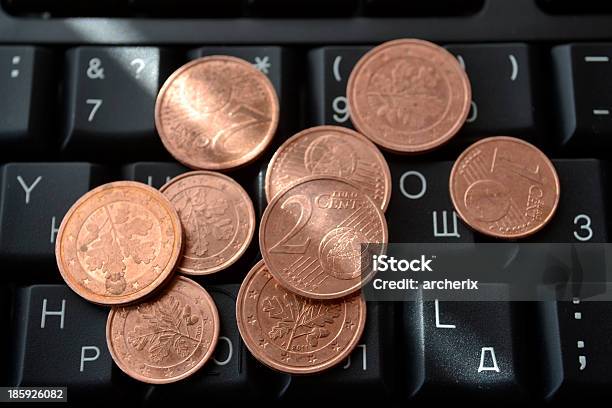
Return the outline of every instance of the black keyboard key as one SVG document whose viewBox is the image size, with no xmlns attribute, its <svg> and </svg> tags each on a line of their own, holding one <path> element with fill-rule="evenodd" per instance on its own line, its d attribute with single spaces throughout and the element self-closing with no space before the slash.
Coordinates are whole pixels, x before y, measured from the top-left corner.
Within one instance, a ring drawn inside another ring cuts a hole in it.
<svg viewBox="0 0 612 408">
<path fill-rule="evenodd" d="M 598 0 L 583 0 L 579 1 L 571 0 L 536 0 L 538 4 L 543 10 L 552 14 L 591 14 L 612 13 L 612 6 L 609 2 Z"/>
<path fill-rule="evenodd" d="M 16 293 L 15 322 L 16 326 L 12 336 L 13 346 L 13 356 L 11 386 L 67 386 L 70 394 L 85 394 L 90 397 L 101 396 L 102 392 L 110 390 L 113 382 L 113 363 L 107 347 L 105 331 L 108 309 L 96 306 L 80 298 L 64 285 L 37 285 L 21 289 Z"/>
<path fill-rule="evenodd" d="M 448 183 L 452 162 L 425 163 L 410 162 L 398 157 L 388 158 L 392 177 L 392 187 L 393 193 L 386 214 L 389 223 L 389 242 L 461 242 L 468 243 L 474 241 L 474 234 L 471 229 L 465 226 L 455 212 L 450 198 Z"/>
<path fill-rule="evenodd" d="M 479 11 L 484 6 L 484 0 L 461 0 L 463 1 L 449 0 L 417 1 L 391 0 L 364 0 L 364 13 L 369 16 L 382 17 L 415 16 L 442 16 L 465 15 L 473 14 Z"/>
<path fill-rule="evenodd" d="M 134 181 L 145 183 L 155 188 L 159 188 L 175 177 L 190 170 L 178 163 L 160 162 L 139 162 L 124 166 L 122 173 L 124 179 Z"/>
<path fill-rule="evenodd" d="M 515 328 L 511 302 L 457 302 L 418 301 L 403 303 L 404 316 L 403 320 L 404 339 L 413 357 L 405 362 L 407 373 L 417 372 L 418 383 L 409 383 L 406 391 L 409 395 L 417 391 L 416 397 L 424 401 L 441 400 L 493 400 L 504 402 L 525 398 L 529 392 L 521 380 L 520 366 L 522 334 Z M 409 374 L 408 378 L 415 378 Z"/>
<path fill-rule="evenodd" d="M 158 17 L 162 18 L 175 17 L 185 17 L 189 18 L 198 17 L 233 17 L 240 16 L 244 10 L 243 4 L 243 0 L 176 0 L 172 1 L 164 0 L 130 0 L 130 11 L 137 16 Z"/>
<path fill-rule="evenodd" d="M 0 51 L 0 94 L 5 102 L 0 105 L 0 145 L 4 148 L 27 150 L 29 152 L 45 143 L 50 144 L 52 135 L 50 131 L 54 110 L 57 86 L 52 55 L 48 50 L 29 46 L 1 46 Z"/>
<path fill-rule="evenodd" d="M 84 163 L 12 163 L 2 167 L 2 205 L 0 209 L 0 257 L 5 261 L 18 262 L 21 266 L 25 263 L 54 263 L 55 239 L 64 214 L 77 199 L 92 188 L 105 182 L 105 173 L 100 166 Z M 38 279 L 50 277 L 37 268 L 27 269 L 20 268 L 18 274 L 12 278 L 20 278 L 35 273 Z"/>
<path fill-rule="evenodd" d="M 0 285 L 0 323 L 1 327 L 10 327 L 11 304 L 11 293 L 8 286 Z M 8 360 L 10 351 L 9 346 L 8 336 L 2 336 L 0 339 L 0 383 L 7 384 L 8 372 Z"/>
<path fill-rule="evenodd" d="M 121 16 L 126 14 L 128 1 L 124 0 L 107 0 L 103 2 L 85 2 L 78 0 L 6 0 L 3 4 L 8 12 L 17 15 L 37 15 L 58 17 L 61 16 L 82 17 L 93 16 Z"/>
<path fill-rule="evenodd" d="M 267 75 L 276 90 L 281 108 L 276 142 L 281 135 L 287 137 L 286 132 L 292 132 L 297 124 L 297 86 L 299 78 L 296 74 L 297 67 L 294 54 L 285 47 L 273 46 L 208 46 L 193 50 L 190 54 L 190 58 L 196 58 L 214 55 L 227 55 L 243 59 L 249 62 L 261 72 Z"/>
<path fill-rule="evenodd" d="M 552 161 L 560 178 L 560 199 L 556 214 L 545 228 L 529 239 L 536 242 L 608 242 L 607 224 L 606 185 L 604 178 L 604 167 L 602 162 L 592 159 L 562 159 Z"/>
<path fill-rule="evenodd" d="M 609 317 L 612 312 L 612 302 L 584 302 L 577 299 L 566 302 L 541 302 L 539 313 L 541 319 L 542 341 L 547 347 L 542 355 L 546 356 L 545 362 L 549 370 L 549 378 L 548 397 L 554 401 L 567 403 L 594 404 L 612 396 L 612 378 L 609 372 L 609 364 L 612 347 L 610 340 L 612 333 L 612 322 Z"/>
<path fill-rule="evenodd" d="M 519 43 L 470 45 L 454 45 L 445 47 L 457 57 L 466 70 L 472 87 L 472 108 L 459 137 L 471 141 L 483 136 L 498 135 L 510 135 L 525 139 L 531 139 L 538 134 L 537 121 L 538 110 L 533 75 L 539 71 L 535 58 L 529 46 Z"/>
<path fill-rule="evenodd" d="M 346 95 L 346 89 L 349 76 L 355 64 L 371 47 L 361 46 L 341 46 L 337 47 L 325 47 L 313 50 L 309 53 L 310 75 L 310 108 L 312 125 L 340 125 L 348 127 L 352 127 Z"/>
<path fill-rule="evenodd" d="M 597 155 L 597 148 L 608 147 L 612 145 L 609 141 L 612 136 L 612 80 L 609 73 L 612 68 L 612 44 L 571 44 L 556 47 L 552 50 L 560 120 L 560 144 L 570 149 L 588 149 Z"/>
<path fill-rule="evenodd" d="M 63 150 L 71 154 L 78 153 L 78 157 L 95 157 L 98 161 L 101 154 L 106 153 L 109 161 L 128 155 L 132 159 L 159 156 L 165 151 L 155 129 L 154 116 L 155 99 L 159 88 L 173 68 L 172 59 L 166 50 L 150 47 L 80 47 L 68 50 L 65 95 L 66 112 L 62 145 Z"/>
<path fill-rule="evenodd" d="M 355 349 L 347 359 L 336 367 L 326 372 L 311 376 L 294 376 L 283 398 L 298 403 L 307 395 L 311 398 L 320 399 L 326 401 L 371 401 L 375 400 L 381 403 L 390 402 L 394 373 L 393 336 L 393 304 L 388 302 L 367 302 L 367 316 L 365 329 L 361 339 Z"/>
<path fill-rule="evenodd" d="M 222 400 L 228 402 L 246 401 L 254 398 L 266 396 L 271 397 L 278 394 L 287 381 L 289 376 L 274 373 L 266 369 L 261 369 L 253 360 L 241 339 L 236 322 L 236 298 L 240 285 L 219 285 L 206 287 L 216 304 L 221 322 L 220 335 L 214 356 L 203 368 L 186 380 L 168 385 L 150 387 L 144 403 L 150 403 L 156 406 L 165 403 L 183 401 L 191 401 L 202 396 L 211 400 Z"/>
<path fill-rule="evenodd" d="M 257 16 L 268 17 L 297 17 L 301 18 L 316 17 L 331 17 L 352 16 L 357 10 L 360 1 L 354 0 L 294 0 L 289 2 L 284 0 L 248 0 L 250 14 Z"/>
</svg>

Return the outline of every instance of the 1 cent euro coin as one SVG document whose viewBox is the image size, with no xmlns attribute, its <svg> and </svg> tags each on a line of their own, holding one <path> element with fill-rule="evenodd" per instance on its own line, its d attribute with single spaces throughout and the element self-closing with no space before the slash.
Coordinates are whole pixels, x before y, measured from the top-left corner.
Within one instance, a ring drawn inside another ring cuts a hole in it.
<svg viewBox="0 0 612 408">
<path fill-rule="evenodd" d="M 559 179 L 552 163 L 539 149 L 525 141 L 511 137 L 498 136 L 480 140 L 466 149 L 455 162 L 451 172 L 449 185 L 451 198 L 457 212 L 463 221 L 478 232 L 498 238 L 514 239 L 526 237 L 542 229 L 552 218 L 559 204 L 560 186 Z"/>
<path fill-rule="evenodd" d="M 308 176 L 335 176 L 349 180 L 356 184 L 377 203 L 380 208 L 384 211 L 388 205 L 391 193 L 391 177 L 388 165 L 384 157 L 375 145 L 359 133 L 347 128 L 336 126 L 316 126 L 302 131 L 290 138 L 280 146 L 272 158 L 268 166 L 265 182 L 265 188 L 266 196 L 269 201 L 279 192 L 295 181 Z"/>
<path fill-rule="evenodd" d="M 331 300 L 317 300 L 304 297 L 288 291 L 274 279 L 261 260 L 247 275 L 241 286 L 236 304 L 237 322 L 242 339 L 249 350 L 259 361 L 271 368 L 291 374 L 310 374 L 323 371 L 339 364 L 348 357 L 359 341 L 364 329 L 366 318 L 366 304 L 361 294 L 356 293 L 344 298 Z"/>
<path fill-rule="evenodd" d="M 341 178 L 316 176 L 299 180 L 275 196 L 265 210 L 260 225 L 259 240 L 262 256 L 272 275 L 287 289 L 303 296 L 316 299 L 332 299 L 346 296 L 358 290 L 373 276 L 374 268 L 369 268 L 372 255 L 384 253 L 388 237 L 387 225 L 384 215 L 378 205 L 356 185 Z"/>
<path fill-rule="evenodd" d="M 102 185 L 85 194 L 69 209 L 59 228 L 56 244 L 56 261 L 62 277 L 75 292 L 84 298 L 97 304 L 114 305 L 134 302 L 152 293 L 170 277 L 173 272 L 182 250 L 182 230 L 180 220 L 172 204 L 158 191 L 142 183 L 127 181 L 121 181 Z"/>
<path fill-rule="evenodd" d="M 184 250 L 177 268 L 184 273 L 194 275 L 211 274 L 227 268 L 239 259 L 251 243 L 255 228 L 255 215 L 252 201 L 244 189 L 235 181 L 229 177 L 219 173 L 207 171 L 194 171 L 175 177 L 159 190 L 172 202 L 180 217 L 185 237 Z"/>
<path fill-rule="evenodd" d="M 276 93 L 269 79 L 250 64 L 242 59 L 226 56 L 209 56 L 192 61 L 175 71 L 162 86 L 157 98 L 155 110 L 156 128 L 166 149 L 180 162 L 193 169 L 223 170 L 241 166 L 257 158 L 269 144 L 273 137 L 277 127 L 279 115 L 279 105 Z"/>
<path fill-rule="evenodd" d="M 347 86 L 347 97 L 352 121 L 356 129 L 385 149 L 400 153 L 417 153 L 431 150 L 443 144 L 453 137 L 463 125 L 468 115 L 471 104 L 471 88 L 467 75 L 454 56 L 443 48 L 430 42 L 414 39 L 401 39 L 384 43 L 367 52 L 358 62 L 352 71 Z"/>
<path fill-rule="evenodd" d="M 213 300 L 206 290 L 192 280 L 178 275 L 158 296 L 144 303 L 129 306 L 113 308 L 109 314 L 106 329 L 107 344 L 112 357 L 121 370 L 131 377 L 143 382 L 154 384 L 161 384 L 175 382 L 190 376 L 202 367 L 212 355 L 218 341 L 220 325 L 218 312 Z"/>
</svg>

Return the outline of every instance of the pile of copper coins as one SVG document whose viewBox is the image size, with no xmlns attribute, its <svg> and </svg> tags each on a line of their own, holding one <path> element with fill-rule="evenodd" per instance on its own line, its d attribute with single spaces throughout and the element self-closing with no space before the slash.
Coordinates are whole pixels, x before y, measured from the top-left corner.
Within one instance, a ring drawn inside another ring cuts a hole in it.
<svg viewBox="0 0 612 408">
<path fill-rule="evenodd" d="M 106 329 L 109 350 L 116 364 L 131 377 L 153 384 L 174 382 L 194 374 L 211 356 L 218 340 L 220 322 L 215 303 L 204 288 L 184 275 L 220 274 L 241 257 L 252 242 L 256 226 L 254 207 L 243 187 L 221 172 L 244 166 L 262 154 L 275 135 L 279 116 L 279 100 L 269 79 L 247 62 L 227 55 L 196 59 L 177 70 L 159 90 L 154 121 L 161 139 L 171 156 L 194 171 L 175 177 L 158 191 L 142 183 L 121 181 L 100 186 L 81 197 L 65 215 L 57 237 L 56 260 L 64 280 L 78 295 L 97 304 L 111 306 Z M 238 294 L 236 313 L 240 335 L 253 356 L 270 368 L 293 374 L 311 374 L 331 368 L 345 359 L 358 343 L 366 322 L 366 304 L 359 290 L 371 277 L 361 271 L 361 255 L 368 244 L 383 251 L 389 237 L 384 213 L 391 196 L 391 175 L 386 161 L 376 145 L 393 153 L 416 154 L 433 150 L 451 139 L 464 125 L 471 105 L 471 85 L 459 62 L 443 48 L 423 40 L 405 39 L 384 43 L 365 54 L 352 71 L 346 93 L 355 130 L 334 126 L 321 126 L 303 130 L 284 142 L 269 161 L 264 185 L 268 203 L 259 226 L 259 246 L 262 258 L 245 277 Z M 461 219 L 477 231 L 498 238 L 521 238 L 536 232 L 552 218 L 559 200 L 559 181 L 552 163 L 535 147 L 517 138 L 499 136 L 482 139 L 459 155 L 449 180 L 451 199 Z"/>
</svg>

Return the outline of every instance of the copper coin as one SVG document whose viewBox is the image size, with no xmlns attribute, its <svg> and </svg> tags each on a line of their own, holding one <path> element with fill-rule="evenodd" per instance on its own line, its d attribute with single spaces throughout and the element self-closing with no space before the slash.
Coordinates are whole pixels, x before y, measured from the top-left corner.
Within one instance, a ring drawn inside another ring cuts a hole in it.
<svg viewBox="0 0 612 408">
<path fill-rule="evenodd" d="M 262 260 L 251 269 L 241 286 L 236 305 L 237 322 L 242 339 L 252 354 L 262 363 L 274 369 L 291 374 L 307 374 L 319 372 L 330 368 L 340 363 L 352 352 L 362 335 L 366 319 L 366 304 L 360 293 L 336 300 L 317 300 L 303 297 L 288 291 L 273 278 Z"/>
<path fill-rule="evenodd" d="M 391 176 L 387 162 L 376 146 L 361 134 L 347 128 L 335 126 L 317 126 L 300 132 L 289 139 L 279 147 L 269 163 L 266 175 L 265 186 L 266 196 L 269 202 L 280 191 L 292 183 L 302 178 L 313 175 L 323 176 L 327 175 L 340 177 L 353 182 L 361 187 L 362 191 L 369 195 L 384 212 L 388 204 L 391 193 Z"/>
<path fill-rule="evenodd" d="M 253 205 L 249 196 L 239 184 L 229 177 L 216 172 L 202 171 L 196 171 L 177 176 L 159 190 L 172 202 L 180 217 L 185 237 L 185 246 L 182 257 L 178 264 L 178 269 L 184 273 L 196 275 L 209 274 L 223 270 L 238 260 L 249 246 L 255 230 L 255 215 Z"/>
<path fill-rule="evenodd" d="M 443 48 L 427 41 L 412 39 L 402 39 L 384 43 L 371 50 L 360 59 L 352 71 L 348 82 L 347 95 L 352 122 L 357 129 L 377 144 L 389 150 L 401 153 L 414 153 L 427 151 L 435 148 L 446 142 L 460 130 L 468 115 L 471 104 L 471 87 L 467 76 L 455 57 Z"/>
<path fill-rule="evenodd" d="M 346 296 L 360 289 L 372 276 L 373 268 L 362 267 L 362 258 L 384 251 L 383 245 L 367 245 L 372 244 L 386 244 L 388 237 L 387 226 L 384 215 L 377 204 L 356 185 L 340 178 L 328 176 L 322 177 L 312 176 L 298 181 L 280 193 L 269 203 L 262 217 L 259 235 L 260 249 L 267 266 L 274 277 L 289 290 L 306 297 L 318 299 L 332 299 Z"/>
<path fill-rule="evenodd" d="M 110 305 L 130 303 L 140 299 L 157 289 L 173 272 L 182 248 L 182 231 L 179 217 L 171 203 L 158 191 L 145 184 L 128 181 L 121 181 L 102 185 L 85 194 L 69 209 L 62 222 L 57 236 L 56 251 L 57 264 L 64 280 L 78 294 L 88 300 L 99 304 Z"/>
<path fill-rule="evenodd" d="M 211 56 L 200 58 L 188 63 L 174 72 L 161 88 L 156 102 L 155 119 L 158 132 L 165 147 L 178 161 L 191 168 L 215 170 L 234 168 L 245 164 L 253 160 L 263 152 L 272 139 L 277 127 L 279 114 L 278 99 L 272 84 L 266 76 L 244 60 L 227 56 Z"/>
<path fill-rule="evenodd" d="M 106 328 L 107 344 L 112 357 L 121 370 L 131 377 L 146 383 L 159 384 L 175 382 L 190 376 L 202 367 L 212 355 L 218 341 L 220 324 L 218 312 L 213 300 L 206 290 L 190 279 L 177 275 L 163 292 L 150 301 L 136 305 L 113 308 L 108 317 Z"/>
<path fill-rule="evenodd" d="M 467 148 L 456 161 L 450 174 L 450 193 L 455 209 L 464 222 L 479 232 L 499 238 L 520 238 L 533 234 L 545 226 L 553 216 L 558 205 L 560 192 L 560 184 L 555 168 L 547 156 L 534 146 L 522 140 L 513 137 L 497 136 L 481 140 Z"/>
</svg>

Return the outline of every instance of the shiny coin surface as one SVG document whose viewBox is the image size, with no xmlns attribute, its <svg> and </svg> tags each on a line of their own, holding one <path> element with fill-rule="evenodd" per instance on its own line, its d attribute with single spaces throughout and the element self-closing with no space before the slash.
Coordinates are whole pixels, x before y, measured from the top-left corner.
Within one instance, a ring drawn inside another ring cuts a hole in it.
<svg viewBox="0 0 612 408">
<path fill-rule="evenodd" d="M 185 237 L 184 251 L 177 268 L 184 273 L 196 275 L 210 274 L 225 269 L 239 259 L 251 242 L 255 228 L 255 215 L 253 205 L 249 196 L 239 184 L 229 177 L 216 172 L 202 171 L 195 171 L 177 176 L 159 190 L 172 202 L 180 217 Z"/>
<path fill-rule="evenodd" d="M 227 56 L 211 56 L 200 58 L 188 63 L 173 73 L 160 90 L 156 103 L 155 118 L 157 130 L 165 147 L 178 161 L 191 168 L 215 170 L 228 169 L 243 165 L 253 160 L 263 152 L 272 139 L 277 127 L 279 114 L 278 99 L 272 84 L 266 76 L 244 60 Z"/>
<path fill-rule="evenodd" d="M 316 300 L 303 297 L 288 291 L 274 279 L 262 260 L 249 273 L 241 285 L 236 305 L 238 327 L 244 342 L 253 355 L 263 364 L 280 371 L 293 374 L 308 374 L 322 371 L 341 363 L 356 346 L 363 332 L 366 318 L 366 304 L 360 293 L 336 300 Z"/>
<path fill-rule="evenodd" d="M 427 41 L 412 39 L 402 39 L 384 43 L 376 47 L 364 55 L 355 66 L 348 81 L 347 95 L 351 117 L 354 127 L 377 144 L 389 150 L 401 153 L 416 153 L 431 150 L 446 142 L 459 131 L 467 118 L 471 104 L 471 87 L 467 76 L 455 57 L 443 48 Z"/>
<path fill-rule="evenodd" d="M 173 272 L 182 249 L 182 229 L 178 215 L 173 206 L 160 192 L 142 183 L 121 181 L 103 185 L 92 190 L 79 199 L 69 210 L 61 223 L 56 242 L 56 260 L 62 277 L 75 292 L 87 300 L 100 304 L 110 305 L 134 302 L 156 290 Z"/>
<path fill-rule="evenodd" d="M 266 208 L 261 221 L 259 239 L 262 256 L 272 275 L 289 290 L 306 297 L 317 299 L 332 299 L 346 296 L 360 289 L 372 276 L 373 268 L 368 268 L 369 264 L 362 266 L 362 257 L 371 259 L 373 253 L 382 253 L 384 245 L 367 245 L 372 244 L 386 244 L 388 237 L 386 220 L 378 205 L 356 185 L 340 178 L 327 176 L 323 177 L 311 177 L 300 180 L 278 194 Z"/>
<path fill-rule="evenodd" d="M 558 205 L 560 192 L 560 183 L 554 166 L 544 153 L 531 144 L 516 138 L 500 136 L 484 139 L 468 147 L 455 162 L 450 175 L 450 193 L 455 209 L 464 222 L 474 229 L 482 233 L 499 238 L 521 238 L 536 232 L 545 226 L 553 216 Z"/>
<path fill-rule="evenodd" d="M 208 292 L 195 282 L 182 276 L 176 276 L 159 295 L 147 302 L 129 306 L 113 308 L 108 317 L 106 329 L 107 344 L 113 359 L 123 372 L 139 381 L 155 384 L 170 383 L 186 378 L 202 367 L 211 356 L 216 346 L 219 335 L 220 322 L 216 306 Z"/>
<path fill-rule="evenodd" d="M 266 197 L 269 201 L 280 191 L 295 181 L 308 176 L 335 176 L 349 180 L 360 186 L 379 206 L 384 211 L 388 204 L 391 193 L 391 175 L 385 159 L 376 146 L 361 134 L 347 128 L 335 126 L 318 126 L 300 132 L 289 139 L 281 145 L 271 160 L 267 170 L 265 184 Z"/>
</svg>

